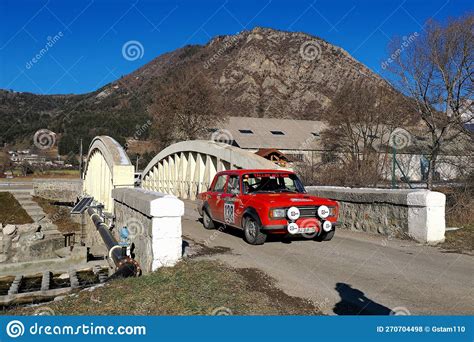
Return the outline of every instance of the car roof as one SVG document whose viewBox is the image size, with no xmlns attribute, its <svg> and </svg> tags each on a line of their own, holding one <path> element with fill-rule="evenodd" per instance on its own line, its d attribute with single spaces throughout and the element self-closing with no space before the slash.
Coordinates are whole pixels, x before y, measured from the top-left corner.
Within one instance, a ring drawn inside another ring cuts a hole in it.
<svg viewBox="0 0 474 342">
<path fill-rule="evenodd" d="M 284 173 L 288 174 L 289 173 L 294 174 L 294 172 L 290 170 L 282 169 L 230 169 L 232 170 L 227 170 L 221 171 L 217 173 L 218 175 L 227 174 L 238 174 L 240 175 L 250 173 Z"/>
</svg>

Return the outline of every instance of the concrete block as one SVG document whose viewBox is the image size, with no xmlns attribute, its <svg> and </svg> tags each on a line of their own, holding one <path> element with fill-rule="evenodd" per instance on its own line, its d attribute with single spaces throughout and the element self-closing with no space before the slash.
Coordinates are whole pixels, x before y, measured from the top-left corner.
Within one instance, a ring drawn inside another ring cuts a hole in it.
<svg viewBox="0 0 474 342">
<path fill-rule="evenodd" d="M 172 216 L 179 217 L 184 215 L 184 203 L 175 196 L 143 189 L 139 188 L 135 188 L 131 189 L 127 188 L 117 188 L 112 190 L 112 196 L 115 201 L 122 203 L 147 216 L 152 217 L 168 217 Z"/>
<path fill-rule="evenodd" d="M 161 267 L 170 267 L 175 265 L 179 261 L 181 257 L 182 247 L 182 238 L 171 238 L 169 239 L 153 239 L 153 256 L 152 271 L 154 271 Z"/>
<path fill-rule="evenodd" d="M 144 272 L 148 272 L 153 271 L 160 267 L 169 266 L 173 266 L 180 260 L 182 251 L 182 235 L 181 218 L 184 213 L 184 202 L 174 196 L 157 192 L 137 188 L 131 189 L 117 188 L 112 190 L 112 196 L 114 199 L 114 213 L 117 226 L 127 225 L 131 233 L 131 242 L 135 245 L 134 253 Z"/>
<path fill-rule="evenodd" d="M 442 193 L 425 190 L 411 193 L 407 195 L 408 213 L 408 231 L 409 235 L 418 241 L 424 243 L 434 244 L 445 241 L 445 210 L 446 196 Z"/>
<path fill-rule="evenodd" d="M 181 238 L 182 234 L 181 217 L 154 217 L 152 220 L 152 233 L 153 239 Z"/>
</svg>

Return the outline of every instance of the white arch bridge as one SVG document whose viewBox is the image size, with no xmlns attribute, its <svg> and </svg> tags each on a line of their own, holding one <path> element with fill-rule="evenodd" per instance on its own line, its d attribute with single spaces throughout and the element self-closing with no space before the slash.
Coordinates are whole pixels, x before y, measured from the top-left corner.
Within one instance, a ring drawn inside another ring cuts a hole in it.
<svg viewBox="0 0 474 342">
<path fill-rule="evenodd" d="M 183 199 L 195 199 L 197 194 L 209 186 L 217 172 L 230 169 L 275 169 L 279 168 L 276 164 L 255 154 L 227 144 L 211 141 L 201 140 L 178 142 L 164 149 L 154 157 L 142 173 L 142 187 L 147 190 L 160 192 L 174 195 Z M 83 194 L 93 196 L 96 201 L 102 203 L 106 212 L 113 212 L 112 189 L 120 187 L 134 187 L 134 168 L 127 155 L 119 143 L 109 136 L 98 136 L 91 142 L 83 175 Z"/>
</svg>

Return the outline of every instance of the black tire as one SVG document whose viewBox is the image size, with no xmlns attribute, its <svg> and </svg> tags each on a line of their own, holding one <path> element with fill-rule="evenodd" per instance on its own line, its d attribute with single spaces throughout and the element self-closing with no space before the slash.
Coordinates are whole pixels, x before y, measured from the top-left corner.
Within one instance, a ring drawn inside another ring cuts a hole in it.
<svg viewBox="0 0 474 342">
<path fill-rule="evenodd" d="M 335 229 L 332 229 L 332 230 L 328 232 L 324 232 L 324 230 L 319 236 L 315 237 L 315 240 L 320 242 L 323 241 L 329 241 L 333 238 L 335 233 Z"/>
<path fill-rule="evenodd" d="M 262 245 L 266 241 L 267 235 L 261 232 L 260 225 L 256 220 L 251 217 L 247 217 L 244 222 L 244 237 L 246 242 L 252 245 Z"/>
<path fill-rule="evenodd" d="M 210 216 L 207 210 L 208 209 L 203 209 L 203 224 L 204 228 L 210 230 L 215 229 L 215 224 L 211 217 Z"/>
</svg>

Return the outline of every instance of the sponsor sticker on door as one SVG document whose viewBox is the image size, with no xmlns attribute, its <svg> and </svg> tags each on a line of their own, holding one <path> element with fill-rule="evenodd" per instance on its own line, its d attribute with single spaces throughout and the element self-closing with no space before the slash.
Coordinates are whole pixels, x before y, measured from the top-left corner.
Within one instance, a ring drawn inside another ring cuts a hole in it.
<svg viewBox="0 0 474 342">
<path fill-rule="evenodd" d="M 233 202 L 229 202 L 231 203 L 225 203 L 224 206 L 224 220 L 225 222 L 230 224 L 235 222 L 235 206 Z"/>
</svg>

